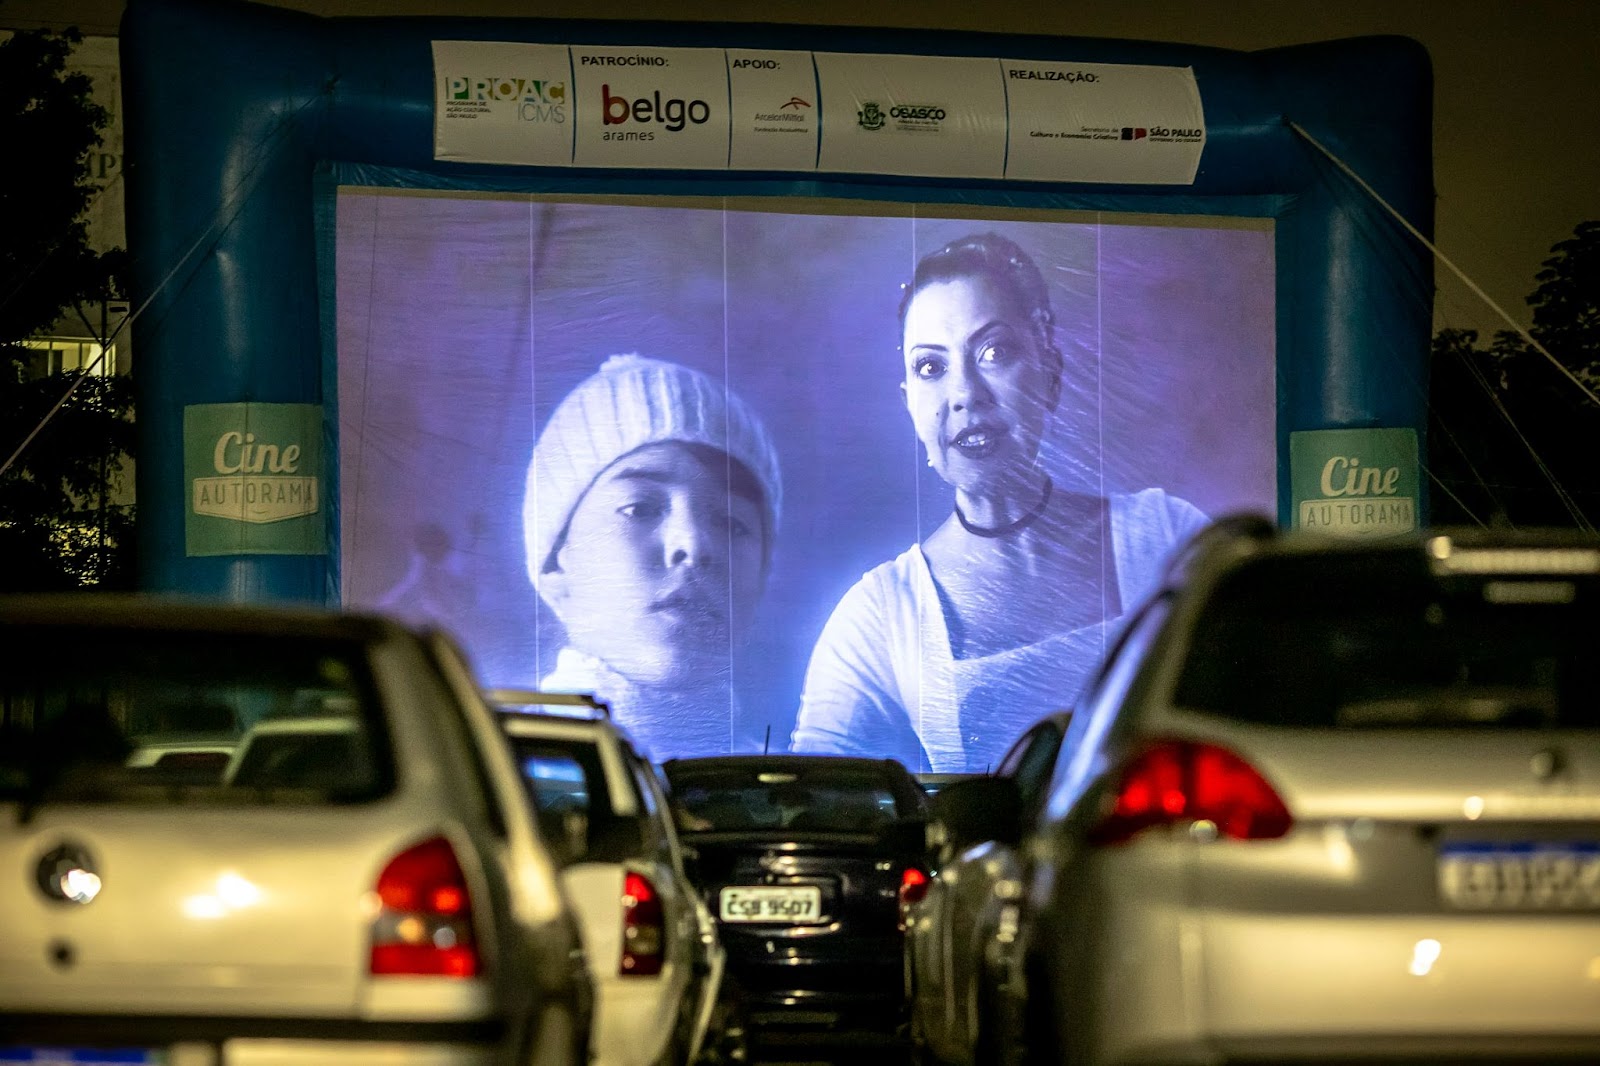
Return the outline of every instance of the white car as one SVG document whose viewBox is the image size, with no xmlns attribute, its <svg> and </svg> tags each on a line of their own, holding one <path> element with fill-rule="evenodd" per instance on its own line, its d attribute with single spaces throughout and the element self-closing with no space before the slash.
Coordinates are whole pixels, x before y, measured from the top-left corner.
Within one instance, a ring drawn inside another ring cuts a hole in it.
<svg viewBox="0 0 1600 1066">
<path fill-rule="evenodd" d="M 237 734 L 162 734 L 143 736 L 126 761 L 127 768 L 148 772 L 151 777 L 165 779 L 180 777 L 187 783 L 199 784 L 220 782 L 238 744 Z"/>
<path fill-rule="evenodd" d="M 0 599 L 0 638 L 8 652 L 0 680 L 0 1035 L 0 1061 L 99 1061 L 113 1049 L 122 1061 L 187 1066 L 401 1066 L 579 1066 L 586 1061 L 592 995 L 576 926 L 495 719 L 448 643 L 375 618 L 185 603 L 180 605 L 76 594 L 72 598 Z M 174 702 L 231 706 L 238 722 L 233 765 L 208 781 L 128 762 Z M 304 719 L 307 691 L 319 693 L 320 718 Z"/>
<path fill-rule="evenodd" d="M 607 719 L 604 707 L 585 697 L 501 690 L 489 694 L 490 701 L 508 710 L 500 717 L 545 834 L 563 860 L 561 876 L 580 921 L 595 994 L 593 1049 L 598 1066 L 680 1066 L 700 1058 L 717 1005 L 725 961 L 713 918 L 689 880 L 667 798 L 655 769 L 638 755 L 624 734 Z"/>
</svg>

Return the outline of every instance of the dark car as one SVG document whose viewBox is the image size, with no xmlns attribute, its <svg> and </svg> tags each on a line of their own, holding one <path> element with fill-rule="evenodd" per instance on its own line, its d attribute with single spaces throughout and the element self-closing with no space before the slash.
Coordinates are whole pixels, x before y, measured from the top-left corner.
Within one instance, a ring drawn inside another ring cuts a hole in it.
<svg viewBox="0 0 1600 1066">
<path fill-rule="evenodd" d="M 906 965 L 910 997 L 910 1032 L 922 1062 L 968 1066 L 1002 1066 L 1007 1050 L 999 1046 L 1007 1028 L 984 1017 L 998 1003 L 1008 973 L 999 968 L 994 948 L 1010 935 L 1006 919 L 1007 907 L 1020 891 L 1024 858 L 1019 847 L 1024 826 L 1035 822 L 1072 718 L 1070 710 L 1046 715 L 1015 742 L 991 776 L 967 775 L 943 783 L 930 799 L 930 857 L 938 868 L 921 900 L 908 906 L 906 917 Z"/>
<path fill-rule="evenodd" d="M 750 1023 L 770 1038 L 799 1028 L 842 1035 L 892 1032 L 904 1018 L 904 982 L 899 900 L 904 889 L 925 885 L 925 794 L 910 773 L 895 760 L 790 755 L 722 757 L 668 761 L 664 766 L 686 841 L 697 851 L 696 878 L 721 926 L 731 978 L 740 989 Z"/>
</svg>

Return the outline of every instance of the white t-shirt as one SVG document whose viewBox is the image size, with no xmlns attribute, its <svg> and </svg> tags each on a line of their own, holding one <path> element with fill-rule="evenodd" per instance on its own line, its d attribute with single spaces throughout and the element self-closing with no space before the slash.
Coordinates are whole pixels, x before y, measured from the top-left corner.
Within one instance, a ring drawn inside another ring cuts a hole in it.
<svg viewBox="0 0 1600 1066">
<path fill-rule="evenodd" d="M 993 767 L 1018 735 L 1044 714 L 1069 705 L 1102 655 L 1119 619 L 1109 619 L 1052 635 L 1039 642 L 980 657 L 956 658 L 952 653 L 948 626 L 929 564 L 918 544 L 898 557 L 869 571 L 841 600 L 820 635 L 809 665 L 792 746 L 794 751 L 898 758 L 914 771 L 983 772 Z M 1172 550 L 1205 524 L 1207 517 L 1190 503 L 1155 488 L 1110 498 L 1110 526 L 1117 585 L 1124 611 L 1134 606 L 1154 587 Z"/>
</svg>

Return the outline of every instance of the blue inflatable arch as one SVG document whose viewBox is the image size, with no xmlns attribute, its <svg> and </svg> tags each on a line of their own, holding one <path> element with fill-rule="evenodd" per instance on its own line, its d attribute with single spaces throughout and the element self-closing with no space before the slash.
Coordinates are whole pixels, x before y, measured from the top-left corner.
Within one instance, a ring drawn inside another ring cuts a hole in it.
<svg viewBox="0 0 1600 1066">
<path fill-rule="evenodd" d="M 1298 429 L 1424 427 L 1432 277 L 1429 255 L 1289 125 L 1297 124 L 1344 161 L 1426 234 L 1432 230 L 1430 66 L 1422 46 L 1403 38 L 1369 38 L 1249 53 L 1148 42 L 787 26 L 436 18 L 324 19 L 263 6 L 196 0 L 129 0 L 121 40 L 127 119 L 128 232 L 136 263 L 134 306 L 150 301 L 137 322 L 141 582 L 144 588 L 250 600 L 338 601 L 338 523 L 331 522 L 324 554 L 190 555 L 185 549 L 184 412 L 193 405 L 247 402 L 325 404 L 325 470 L 337 476 L 331 279 L 323 262 L 335 188 L 340 183 L 515 192 L 829 197 L 1075 210 L 1269 218 L 1275 232 L 1278 490 L 1280 519 L 1290 521 L 1289 438 Z M 444 162 L 434 158 L 435 73 L 431 45 L 437 40 L 804 50 L 1192 67 L 1204 107 L 1206 138 L 1193 184 L 1158 186 L 805 173 L 608 170 Z"/>
</svg>

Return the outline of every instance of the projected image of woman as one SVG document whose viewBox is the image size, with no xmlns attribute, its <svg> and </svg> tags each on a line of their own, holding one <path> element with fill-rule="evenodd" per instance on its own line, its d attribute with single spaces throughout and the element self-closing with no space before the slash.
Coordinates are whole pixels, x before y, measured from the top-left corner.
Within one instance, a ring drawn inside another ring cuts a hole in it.
<svg viewBox="0 0 1600 1066">
<path fill-rule="evenodd" d="M 913 769 L 978 773 L 993 765 L 1015 737 L 1042 714 L 1069 703 L 1103 652 L 1109 627 L 1153 581 L 1169 550 L 1206 521 L 1201 511 L 1159 489 L 1105 496 L 1066 491 L 1055 484 L 1041 460 L 1041 447 L 1062 398 L 1064 359 L 1055 341 L 1049 289 L 1035 262 L 1010 239 L 983 233 L 954 242 L 920 259 L 900 305 L 904 403 L 931 467 L 954 489 L 954 512 L 921 543 L 868 573 L 844 596 L 824 628 L 808 667 L 793 743 L 795 751 L 896 756 Z"/>
<path fill-rule="evenodd" d="M 775 449 L 761 420 L 737 395 L 704 374 L 668 361 L 625 355 L 612 357 L 563 399 L 536 441 L 526 480 L 523 518 L 528 574 L 540 596 L 562 623 L 566 638 L 552 671 L 540 681 L 544 691 L 590 693 L 602 698 L 650 758 L 727 753 L 736 710 L 731 677 L 734 660 L 746 640 L 767 578 L 780 511 L 781 483 Z"/>
</svg>

